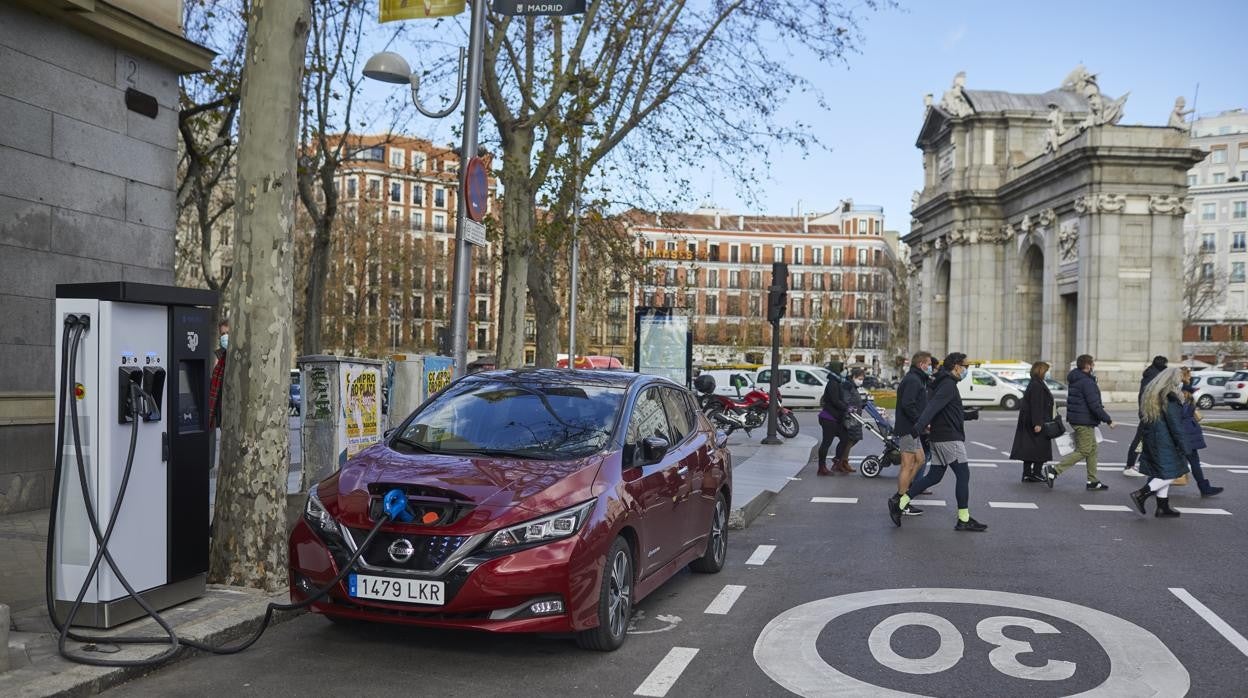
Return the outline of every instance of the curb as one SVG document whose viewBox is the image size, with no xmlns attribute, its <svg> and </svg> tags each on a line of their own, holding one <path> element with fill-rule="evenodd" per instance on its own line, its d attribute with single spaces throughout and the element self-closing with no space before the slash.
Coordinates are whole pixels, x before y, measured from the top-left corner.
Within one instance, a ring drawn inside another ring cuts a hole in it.
<svg viewBox="0 0 1248 698">
<path fill-rule="evenodd" d="M 211 654 L 183 646 L 177 654 L 160 666 L 100 667 L 68 663 L 55 652 L 27 666 L 0 675 L 0 694 L 17 698 L 30 698 L 50 696 L 84 696 L 93 695 L 193 657 Z M 224 596 L 242 595 L 251 597 L 202 618 L 192 618 L 173 625 L 180 638 L 216 645 L 231 643 L 251 635 L 263 620 L 268 603 L 289 601 L 288 592 L 284 590 L 270 594 L 254 590 L 218 586 L 209 588 L 209 595 Z M 145 645 L 122 649 L 121 658 L 138 659 L 155 656 L 166 650 L 167 645 Z M 304 611 L 275 613 L 270 627 L 302 615 Z M 145 628 L 125 630 L 126 634 L 155 634 L 160 632 L 149 619 Z M 55 648 L 54 636 L 51 645 Z"/>
<path fill-rule="evenodd" d="M 4 604 L 0 604 L 0 674 L 5 673 L 10 668 L 9 647 L 10 617 L 10 610 L 8 606 Z"/>
<path fill-rule="evenodd" d="M 740 530 L 749 526 L 766 508 L 774 499 L 778 493 L 770 490 L 764 490 L 740 507 L 733 509 L 730 513 L 728 524 L 729 530 Z"/>
</svg>

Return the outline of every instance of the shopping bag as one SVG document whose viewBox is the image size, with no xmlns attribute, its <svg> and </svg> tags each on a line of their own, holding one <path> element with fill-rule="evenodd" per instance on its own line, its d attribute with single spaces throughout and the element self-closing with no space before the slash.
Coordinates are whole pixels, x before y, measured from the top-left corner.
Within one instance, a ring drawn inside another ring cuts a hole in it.
<svg viewBox="0 0 1248 698">
<path fill-rule="evenodd" d="M 1071 434 L 1067 433 L 1055 438 L 1054 441 L 1060 455 L 1065 456 L 1075 451 L 1075 447 L 1074 440 Z"/>
<path fill-rule="evenodd" d="M 1174 480 L 1171 484 L 1174 486 L 1185 486 L 1189 484 L 1188 474 L 1184 472 L 1184 474 Z"/>
<path fill-rule="evenodd" d="M 1098 425 L 1098 427 L 1094 427 L 1095 440 L 1097 444 L 1101 443 L 1104 439 L 1104 437 L 1101 429 Z"/>
</svg>

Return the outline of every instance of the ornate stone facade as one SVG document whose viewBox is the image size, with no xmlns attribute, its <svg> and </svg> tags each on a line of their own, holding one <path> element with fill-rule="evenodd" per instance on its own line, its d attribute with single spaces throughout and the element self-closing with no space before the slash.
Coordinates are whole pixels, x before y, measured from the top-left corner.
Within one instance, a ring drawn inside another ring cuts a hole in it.
<svg viewBox="0 0 1248 698">
<path fill-rule="evenodd" d="M 1202 157 L 1176 128 L 1118 125 L 1126 98 L 1102 97 L 1093 75 L 1079 65 L 1060 88 L 1038 95 L 969 90 L 961 73 L 938 105 L 929 105 L 917 145 L 923 151 L 925 182 L 911 213 L 916 224 L 907 238 L 916 277 L 910 333 L 914 346 L 935 352 L 962 351 L 977 359 L 1047 360 L 1060 380 L 1079 353 L 1095 355 L 1104 388 L 1134 397 L 1140 370 L 1155 353 L 1177 357 L 1180 343 L 1182 230 L 1186 191 L 1184 172 Z"/>
</svg>

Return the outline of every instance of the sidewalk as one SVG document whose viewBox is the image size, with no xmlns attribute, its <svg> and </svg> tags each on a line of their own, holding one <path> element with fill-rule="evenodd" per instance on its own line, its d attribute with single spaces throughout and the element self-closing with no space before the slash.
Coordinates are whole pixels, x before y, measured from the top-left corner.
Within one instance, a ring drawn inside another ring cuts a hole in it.
<svg viewBox="0 0 1248 698">
<path fill-rule="evenodd" d="M 818 440 L 803 433 L 792 439 L 782 439 L 783 445 L 761 445 L 762 435 L 747 437 L 739 432 L 728 443 L 733 455 L 733 507 L 729 520 L 729 528 L 738 529 L 747 527 L 766 507 L 774 498 L 810 461 L 813 451 L 818 445 Z"/>
</svg>

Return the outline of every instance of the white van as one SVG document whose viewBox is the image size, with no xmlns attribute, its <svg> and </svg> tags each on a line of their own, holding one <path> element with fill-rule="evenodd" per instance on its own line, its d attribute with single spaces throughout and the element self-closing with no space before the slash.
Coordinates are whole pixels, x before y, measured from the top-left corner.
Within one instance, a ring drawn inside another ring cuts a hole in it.
<svg viewBox="0 0 1248 698">
<path fill-rule="evenodd" d="M 1031 364 L 1024 362 L 984 362 L 974 366 L 989 371 L 998 376 L 1011 380 L 1021 379 L 1030 377 Z"/>
<path fill-rule="evenodd" d="M 700 371 L 699 375 L 710 375 L 714 379 L 716 386 L 713 394 L 733 398 L 742 397 L 753 389 L 755 385 L 754 375 L 753 371 L 742 369 L 709 369 Z"/>
<path fill-rule="evenodd" d="M 829 379 L 829 375 L 825 369 L 811 365 L 786 364 L 779 367 L 779 382 L 778 391 L 785 407 L 791 408 L 802 407 L 819 407 L 825 386 Z M 758 387 L 765 391 L 770 390 L 771 371 L 769 367 L 759 370 L 756 379 Z"/>
<path fill-rule="evenodd" d="M 1010 410 L 1018 409 L 1023 396 L 1023 389 L 1016 384 L 993 375 L 993 372 L 977 367 L 972 367 L 966 373 L 958 385 L 960 396 L 965 406 L 982 406 L 995 405 Z"/>
</svg>

